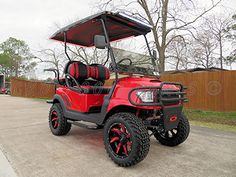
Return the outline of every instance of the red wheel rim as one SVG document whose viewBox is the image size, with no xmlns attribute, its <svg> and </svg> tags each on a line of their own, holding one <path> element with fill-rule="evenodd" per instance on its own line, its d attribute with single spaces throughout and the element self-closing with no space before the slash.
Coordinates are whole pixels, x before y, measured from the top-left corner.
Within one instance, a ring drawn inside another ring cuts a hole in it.
<svg viewBox="0 0 236 177">
<path fill-rule="evenodd" d="M 126 128 L 124 124 L 120 123 L 118 123 L 112 125 L 109 130 L 109 141 L 110 147 L 115 155 L 122 158 L 128 157 L 132 149 L 132 142 L 131 138 L 132 138 L 130 133 L 127 128 Z"/>
<path fill-rule="evenodd" d="M 52 111 L 51 116 L 51 123 L 53 128 L 56 129 L 57 129 L 59 125 L 59 121 L 57 112 L 56 111 Z"/>
</svg>

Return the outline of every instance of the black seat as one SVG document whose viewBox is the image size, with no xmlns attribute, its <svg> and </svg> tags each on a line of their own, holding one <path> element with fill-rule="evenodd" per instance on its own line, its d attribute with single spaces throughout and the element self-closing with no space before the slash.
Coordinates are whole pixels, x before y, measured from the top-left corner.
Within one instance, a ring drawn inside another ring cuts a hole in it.
<svg viewBox="0 0 236 177">
<path fill-rule="evenodd" d="M 93 64 L 88 66 L 78 61 L 71 61 L 66 65 L 65 70 L 65 74 L 69 74 L 79 83 L 81 92 L 87 94 L 108 94 L 110 90 L 110 88 L 107 88 L 103 87 L 105 80 L 108 80 L 110 76 L 108 68 L 105 67 L 105 66 L 98 64 Z M 93 87 L 88 87 L 91 86 Z"/>
</svg>

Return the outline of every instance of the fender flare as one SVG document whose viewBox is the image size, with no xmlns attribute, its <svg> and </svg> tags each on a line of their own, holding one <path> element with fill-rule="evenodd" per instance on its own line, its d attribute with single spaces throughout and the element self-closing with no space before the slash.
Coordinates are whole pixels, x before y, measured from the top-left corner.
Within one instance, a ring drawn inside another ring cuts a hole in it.
<svg viewBox="0 0 236 177">
<path fill-rule="evenodd" d="M 128 112 L 135 113 L 135 112 L 138 108 L 134 106 L 127 104 L 121 104 L 123 105 L 118 105 L 113 107 L 107 112 L 106 113 L 106 114 L 102 122 L 104 124 L 109 118 L 111 116 L 119 112 Z"/>
<path fill-rule="evenodd" d="M 53 98 L 53 104 L 57 103 L 61 103 L 60 104 L 62 108 L 64 113 L 66 110 L 66 106 L 63 100 L 60 95 L 56 94 L 55 94 Z"/>
</svg>

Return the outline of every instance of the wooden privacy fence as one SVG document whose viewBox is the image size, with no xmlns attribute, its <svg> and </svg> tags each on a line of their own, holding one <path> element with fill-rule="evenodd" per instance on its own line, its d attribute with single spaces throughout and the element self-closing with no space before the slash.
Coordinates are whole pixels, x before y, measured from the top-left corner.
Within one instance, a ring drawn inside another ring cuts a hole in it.
<svg viewBox="0 0 236 177">
<path fill-rule="evenodd" d="M 14 96 L 26 97 L 33 98 L 52 98 L 54 94 L 54 85 L 43 83 L 45 82 L 37 81 L 32 81 L 17 79 L 11 79 L 11 95 Z"/>
<path fill-rule="evenodd" d="M 203 71 L 203 72 L 188 73 L 174 74 L 170 74 L 162 75 L 161 78 L 162 81 L 168 81 L 179 82 L 188 87 L 187 94 L 189 102 L 184 106 L 191 108 L 198 109 L 216 111 L 236 111 L 236 71 L 215 71 L 207 72 Z M 54 91 L 54 86 L 41 82 L 20 80 L 16 79 L 11 79 L 11 94 L 14 96 L 18 96 L 36 98 L 52 98 Z M 105 85 L 111 85 L 112 81 L 108 81 Z"/>
<path fill-rule="evenodd" d="M 161 78 L 162 81 L 172 81 L 181 83 L 188 88 L 187 90 L 187 94 L 189 102 L 185 106 L 194 109 L 199 109 L 215 111 L 236 111 L 236 71 L 213 71 L 207 72 L 203 71 L 203 72 L 188 73 L 174 74 L 162 75 Z"/>
</svg>

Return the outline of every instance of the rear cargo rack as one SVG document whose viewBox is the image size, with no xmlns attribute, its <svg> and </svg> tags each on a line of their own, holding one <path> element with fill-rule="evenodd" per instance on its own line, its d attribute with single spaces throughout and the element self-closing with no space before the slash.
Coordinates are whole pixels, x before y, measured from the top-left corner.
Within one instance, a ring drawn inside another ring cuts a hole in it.
<svg viewBox="0 0 236 177">
<path fill-rule="evenodd" d="M 137 106 L 167 106 L 176 105 L 180 103 L 181 102 L 186 102 L 188 101 L 186 97 L 185 98 L 186 92 L 183 90 L 186 90 L 186 87 L 183 87 L 183 85 L 179 83 L 173 82 L 163 82 L 159 85 L 161 86 L 151 86 L 137 87 L 131 90 L 128 95 L 128 99 L 131 104 Z M 133 101 L 131 98 L 131 96 L 134 91 L 138 91 L 139 90 L 153 90 L 154 98 L 155 96 L 154 102 L 149 103 L 147 102 L 138 103 Z M 171 85 L 175 86 L 179 88 L 178 90 L 167 89 L 163 89 L 163 85 L 164 86 L 166 85 L 170 86 Z"/>
</svg>

